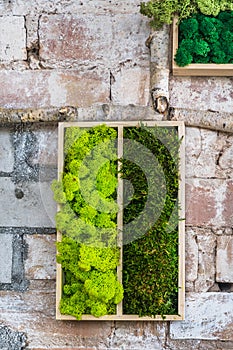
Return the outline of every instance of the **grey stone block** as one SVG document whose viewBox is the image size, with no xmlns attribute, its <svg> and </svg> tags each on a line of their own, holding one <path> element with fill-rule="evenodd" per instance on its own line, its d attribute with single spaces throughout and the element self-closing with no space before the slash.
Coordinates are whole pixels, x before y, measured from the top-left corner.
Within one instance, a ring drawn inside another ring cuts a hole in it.
<svg viewBox="0 0 233 350">
<path fill-rule="evenodd" d="M 56 211 L 56 205 L 53 199 L 53 194 L 50 188 L 50 183 L 25 183 L 18 185 L 13 184 L 10 178 L 0 178 L 0 226 L 7 227 L 11 226 L 20 227 L 24 226 L 31 227 L 54 227 L 54 222 L 53 222 Z"/>
<path fill-rule="evenodd" d="M 7 130 L 2 130 L 4 129 L 0 130 L 0 171 L 3 172 L 12 172 L 14 164 L 14 154 L 13 145 L 11 144 L 10 137 L 10 132 Z"/>
<path fill-rule="evenodd" d="M 171 322 L 170 329 L 170 335 L 171 339 L 192 339 L 215 340 L 233 340 L 232 326 L 233 324 L 233 293 L 218 293 L 210 292 L 208 293 L 191 293 L 187 295 L 186 302 L 186 312 L 185 321 L 177 322 Z"/>
<path fill-rule="evenodd" d="M 21 350 L 25 347 L 26 343 L 26 336 L 24 333 L 20 332 L 16 332 L 10 329 L 9 327 L 5 326 L 0 326 L 0 346 L 1 350 Z"/>
<path fill-rule="evenodd" d="M 0 272 L 0 283 L 11 283 L 12 275 L 12 258 L 13 252 L 12 239 L 12 235 L 5 234 L 1 234 L 0 237 L 0 261 L 1 265 Z"/>
</svg>

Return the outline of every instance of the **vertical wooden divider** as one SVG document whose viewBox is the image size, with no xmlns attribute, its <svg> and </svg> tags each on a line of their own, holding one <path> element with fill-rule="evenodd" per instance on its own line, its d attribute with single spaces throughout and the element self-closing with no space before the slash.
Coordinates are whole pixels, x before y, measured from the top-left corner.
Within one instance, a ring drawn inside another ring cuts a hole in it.
<svg viewBox="0 0 233 350">
<path fill-rule="evenodd" d="M 118 213 L 117 218 L 118 234 L 118 238 L 117 242 L 118 246 L 120 249 L 120 259 L 119 264 L 117 268 L 117 274 L 118 280 L 122 283 L 123 258 L 123 180 L 120 173 L 121 163 L 119 160 L 123 157 L 123 126 L 121 125 L 119 126 L 118 127 L 118 137 L 117 148 L 118 162 L 118 188 L 117 195 Z M 123 312 L 123 304 L 121 301 L 117 306 L 117 316 L 122 316 Z"/>
<path fill-rule="evenodd" d="M 64 157 L 64 124 L 59 122 L 58 131 L 58 180 L 61 180 L 62 175 L 63 171 Z M 60 301 L 62 296 L 62 288 L 63 282 L 62 284 L 63 279 L 62 272 L 62 268 L 61 264 L 56 263 L 56 317 L 58 320 L 61 316 L 59 308 Z M 58 231 L 57 232 L 57 242 L 60 242 L 62 238 L 62 234 Z M 60 205 L 57 205 L 57 211 L 60 211 Z"/>
<path fill-rule="evenodd" d="M 179 210 L 179 242 L 178 252 L 179 256 L 178 285 L 179 283 L 178 298 L 179 302 L 178 303 L 178 314 L 185 318 L 185 125 L 181 122 L 178 129 L 178 133 L 179 139 L 183 141 L 180 143 L 179 166 L 179 177 L 180 175 L 179 184 L 178 199 L 180 207 Z"/>
</svg>

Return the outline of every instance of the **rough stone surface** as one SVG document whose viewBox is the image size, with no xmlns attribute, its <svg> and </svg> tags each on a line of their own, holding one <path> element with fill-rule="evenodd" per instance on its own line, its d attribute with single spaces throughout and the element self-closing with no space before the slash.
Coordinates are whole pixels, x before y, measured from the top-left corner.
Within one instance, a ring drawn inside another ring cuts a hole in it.
<svg viewBox="0 0 233 350">
<path fill-rule="evenodd" d="M 23 108 L 40 108 L 54 106 L 58 107 L 65 106 L 89 106 L 95 103 L 100 102 L 105 103 L 109 101 L 109 74 L 106 70 L 102 70 L 98 68 L 95 68 L 87 72 L 78 70 L 60 71 L 43 70 L 23 71 L 0 71 L 0 86 L 4 86 L 0 99 L 2 107 L 18 109 Z M 14 81 L 14 89 L 12 89 L 11 81 Z"/>
<path fill-rule="evenodd" d="M 0 236 L 0 259 L 1 263 L 0 274 L 0 283 L 11 283 L 12 275 L 12 258 L 13 254 L 12 235 L 2 234 Z"/>
<path fill-rule="evenodd" d="M 32 285 L 29 291 L 19 294 L 16 299 L 15 292 L 10 292 L 0 291 L 0 322 L 7 324 L 12 328 L 27 334 L 28 345 L 29 349 L 43 348 L 48 349 L 64 348 L 68 346 L 74 348 L 78 346 L 83 348 L 94 347 L 106 349 L 108 340 L 111 333 L 112 322 L 95 322 L 91 321 L 79 322 L 55 321 L 55 284 L 51 281 L 45 285 L 42 280 Z"/>
<path fill-rule="evenodd" d="M 186 285 L 186 290 L 188 291 L 192 291 L 193 287 L 193 282 L 197 279 L 198 273 L 198 251 L 197 234 L 195 229 L 187 228 L 186 233 Z"/>
<path fill-rule="evenodd" d="M 27 279 L 34 280 L 39 279 L 43 280 L 48 279 L 56 279 L 56 256 L 55 239 L 55 235 L 40 235 L 35 234 L 35 235 L 25 235 L 25 241 L 28 247 L 27 250 L 27 258 L 25 262 L 25 275 Z"/>
<path fill-rule="evenodd" d="M 45 0 L 36 0 L 31 3 L 26 2 L 23 0 L 18 0 L 17 2 L 9 3 L 1 2 L 0 7 L 1 11 L 5 13 L 12 13 L 16 15 L 26 14 L 32 12 L 43 13 L 41 12 L 50 13 L 85 13 L 89 12 L 100 13 L 109 13 L 110 15 L 113 13 L 133 13 L 138 14 L 138 9 L 140 2 L 139 0 L 128 0 L 123 2 L 119 2 L 115 0 L 94 0 L 78 1 L 56 0 L 52 2 L 49 2 Z"/>
<path fill-rule="evenodd" d="M 216 266 L 216 280 L 217 282 L 228 283 L 233 283 L 233 237 L 229 236 L 221 236 L 217 238 L 217 245 Z"/>
<path fill-rule="evenodd" d="M 23 183 L 16 187 L 10 178 L 0 178 L 0 191 L 2 204 L 0 208 L 0 226 L 8 227 L 9 226 L 48 227 L 54 226 L 54 216 L 56 212 L 56 205 L 53 199 L 49 183 Z M 21 190 L 21 198 L 17 198 L 15 193 L 16 189 Z"/>
<path fill-rule="evenodd" d="M 26 49 L 26 30 L 24 24 L 24 20 L 23 16 L 1 16 L 0 19 L 0 60 L 3 61 L 24 60 L 27 58 Z"/>
<path fill-rule="evenodd" d="M 21 350 L 26 346 L 26 342 L 27 338 L 25 334 L 21 332 L 17 332 L 13 330 L 6 326 L 1 325 L 0 328 L 0 344 L 1 350 Z"/>
<path fill-rule="evenodd" d="M 208 225 L 217 227 L 226 226 L 231 227 L 232 225 L 233 216 L 232 215 L 233 211 L 231 203 L 232 203 L 232 194 L 231 190 L 232 186 L 232 180 L 216 179 L 187 179 L 186 182 L 186 223 L 189 225 L 200 226 L 204 226 Z"/>
<path fill-rule="evenodd" d="M 216 238 L 214 234 L 209 230 L 205 230 L 197 229 L 196 232 L 196 239 L 198 246 L 198 273 L 197 278 L 194 282 L 195 290 L 197 292 L 207 292 L 214 285 L 215 281 L 215 276 L 216 272 L 215 267 L 215 260 L 216 242 Z"/>
<path fill-rule="evenodd" d="M 177 322 L 171 322 L 170 329 L 170 335 L 172 339 L 201 339 L 232 340 L 233 309 L 233 293 L 191 293 L 187 295 L 186 302 L 186 317 L 185 321 Z"/>
<path fill-rule="evenodd" d="M 117 14 L 110 16 L 102 15 L 96 16 L 90 12 L 90 14 L 80 15 L 56 15 L 42 16 L 40 20 L 40 27 L 39 31 L 40 41 L 40 54 L 44 65 L 48 64 L 54 66 L 54 63 L 64 66 L 71 62 L 75 65 L 78 63 L 90 65 L 93 62 L 100 62 L 110 68 L 125 62 L 133 60 L 137 62 L 149 57 L 149 52 L 144 43 L 145 32 L 149 30 L 141 19 L 141 15 Z"/>
<path fill-rule="evenodd" d="M 13 146 L 11 142 L 9 130 L 0 129 L 0 172 L 10 172 L 13 170 L 14 158 L 14 153 Z"/>
<path fill-rule="evenodd" d="M 170 102 L 172 107 L 179 108 L 204 110 L 204 111 L 208 110 L 232 113 L 233 109 L 232 98 L 233 100 L 232 91 L 232 78 L 222 77 L 221 78 L 217 77 L 171 77 L 170 82 L 170 94 L 171 98 Z"/>
<path fill-rule="evenodd" d="M 196 128 L 191 128 L 187 127 L 186 130 L 186 177 L 193 177 L 202 178 L 217 177 L 217 167 L 216 163 L 226 138 L 224 134 L 217 135 L 214 131 Z M 203 163 L 206 165 L 203 168 Z"/>
<path fill-rule="evenodd" d="M 150 349 L 159 350 L 164 348 L 164 342 L 166 331 L 166 324 L 160 323 L 159 324 L 155 323 L 129 322 L 116 322 L 116 325 L 114 329 L 114 333 L 111 335 L 108 349 L 116 350 L 120 349 L 125 350 L 133 350 Z"/>
<path fill-rule="evenodd" d="M 144 67 L 143 68 L 137 67 L 128 68 L 122 67 L 119 72 L 112 73 L 111 77 L 112 81 L 111 88 L 111 99 L 114 104 L 121 104 L 125 105 L 134 104 L 147 105 L 149 101 L 148 99 L 149 93 L 149 78 L 148 69 Z"/>
</svg>

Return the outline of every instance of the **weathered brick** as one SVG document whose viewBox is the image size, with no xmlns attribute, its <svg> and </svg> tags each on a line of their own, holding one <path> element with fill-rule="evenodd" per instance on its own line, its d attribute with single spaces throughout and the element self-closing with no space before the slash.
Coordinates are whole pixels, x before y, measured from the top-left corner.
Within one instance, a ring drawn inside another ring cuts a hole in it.
<svg viewBox="0 0 233 350">
<path fill-rule="evenodd" d="M 8 226 L 48 227 L 54 226 L 54 218 L 56 211 L 56 205 L 53 199 L 53 195 L 49 183 L 25 183 L 18 187 L 13 184 L 10 178 L 0 178 L 0 192 L 1 196 L 0 217 L 0 226 L 10 227 Z M 17 191 L 22 194 L 16 199 Z"/>
<path fill-rule="evenodd" d="M 223 77 L 181 77 L 174 77 L 174 76 L 170 78 L 170 102 L 172 107 L 189 109 L 198 110 L 208 110 L 226 112 L 233 113 L 232 94 L 232 82 L 231 78 Z"/>
<path fill-rule="evenodd" d="M 0 129 L 0 171 L 5 172 L 10 172 L 13 170 L 14 160 L 14 153 L 13 146 L 11 142 L 11 138 L 9 130 Z"/>
<path fill-rule="evenodd" d="M 113 16 L 88 14 L 82 15 L 69 15 L 46 15 L 41 17 L 40 24 L 40 55 L 45 65 L 49 64 L 55 67 L 56 65 L 79 64 L 98 64 L 93 62 L 100 62 L 109 68 L 131 61 L 139 62 L 145 59 L 149 60 L 149 52 L 144 43 L 146 34 L 149 34 L 148 27 L 145 22 L 141 21 L 141 15 L 118 14 Z"/>
<path fill-rule="evenodd" d="M 35 125 L 37 126 L 33 129 L 33 133 L 36 137 L 38 145 L 38 152 L 31 162 L 34 164 L 46 165 L 53 166 L 57 166 L 58 146 L 58 135 L 57 124 L 56 126 L 52 125 L 51 126 L 39 125 Z"/>
<path fill-rule="evenodd" d="M 198 246 L 198 271 L 197 278 L 194 282 L 195 292 L 207 292 L 214 285 L 216 272 L 215 267 L 216 238 L 215 236 L 210 230 L 197 228 L 196 230 L 196 239 Z"/>
<path fill-rule="evenodd" d="M 40 13 L 57 13 L 61 14 L 68 13 L 80 13 L 87 14 L 85 13 L 105 14 L 107 13 L 111 15 L 115 13 L 133 13 L 138 14 L 139 8 L 140 0 L 127 0 L 123 2 L 120 2 L 116 0 L 94 0 L 76 1 L 56 0 L 51 1 L 43 0 L 36 0 L 32 2 L 28 2 L 23 0 L 17 0 L 17 2 L 10 3 L 0 2 L 0 10 L 5 13 L 19 15 L 37 12 Z M 145 21 L 147 20 L 145 17 Z"/>
<path fill-rule="evenodd" d="M 0 103 L 2 107 L 9 108 L 39 108 L 52 106 L 59 107 L 66 105 L 73 106 L 89 106 L 98 102 L 103 103 L 108 102 L 109 96 L 109 74 L 106 72 L 99 72 L 98 69 L 93 71 L 83 72 L 74 70 L 68 71 L 25 71 L 21 72 L 13 71 L 0 71 L 0 86 L 4 87 L 0 98 Z M 14 83 L 12 88 L 12 82 Z"/>
<path fill-rule="evenodd" d="M 25 274 L 26 278 L 31 279 L 56 279 L 56 253 L 55 242 L 56 238 L 55 235 L 41 235 L 35 234 L 37 235 L 25 235 L 25 241 L 28 246 L 28 251 L 27 258 L 25 262 Z"/>
<path fill-rule="evenodd" d="M 232 174 L 233 170 L 233 137 L 230 133 L 230 135 L 227 135 L 226 145 L 223 149 L 220 155 L 219 160 L 219 165 L 221 169 L 226 170 L 230 169 Z"/>
<path fill-rule="evenodd" d="M 231 227 L 233 226 L 233 205 L 232 207 L 233 199 L 233 184 L 232 180 L 228 180 L 230 181 L 227 181 L 225 193 L 225 197 L 223 201 L 223 210 L 222 214 L 225 225 Z"/>
<path fill-rule="evenodd" d="M 111 18 L 108 16 L 96 16 L 90 15 L 80 16 L 60 15 L 48 16 L 42 16 L 40 23 L 40 55 L 43 60 L 54 59 L 57 61 L 62 60 L 77 60 L 81 62 L 88 60 L 89 61 L 93 61 L 104 56 L 106 48 L 110 46 L 111 38 L 112 34 L 111 29 Z"/>
<path fill-rule="evenodd" d="M 115 350 L 121 349 L 126 350 L 136 350 L 147 349 L 160 350 L 164 348 L 164 344 L 165 336 L 167 329 L 166 324 L 162 322 L 159 323 L 155 322 L 117 322 L 116 327 L 110 341 L 108 349 Z"/>
<path fill-rule="evenodd" d="M 122 14 L 116 15 L 112 17 L 113 25 L 113 35 L 110 48 L 111 58 L 111 62 L 121 63 L 121 65 L 130 61 L 143 62 L 143 66 L 145 63 L 149 63 L 150 58 L 149 54 L 149 50 L 145 44 L 145 39 L 150 35 L 150 30 L 146 20 L 139 14 Z"/>
<path fill-rule="evenodd" d="M 222 179 L 188 179 L 186 182 L 186 222 L 188 225 L 201 226 L 210 225 L 219 227 L 224 226 L 231 226 L 231 220 L 227 220 L 226 215 L 223 217 L 224 207 L 228 207 L 230 203 L 226 203 L 225 197 L 226 195 L 227 181 Z"/>
<path fill-rule="evenodd" d="M 232 331 L 233 323 L 233 293 L 189 293 L 186 298 L 186 314 L 185 321 L 177 322 L 171 322 L 170 329 L 170 335 L 172 339 L 191 339 L 228 340 L 233 340 L 233 335 Z"/>
<path fill-rule="evenodd" d="M 72 348 L 82 347 L 87 348 L 98 347 L 105 349 L 105 344 L 111 333 L 112 322 L 100 321 L 102 322 L 88 321 L 57 321 L 55 318 L 55 283 L 50 280 L 33 280 L 29 290 L 23 293 L 19 293 L 8 291 L 0 291 L 0 322 L 7 324 L 11 327 L 27 334 L 28 344 L 29 349 L 43 348 L 51 349 L 71 347 Z"/>
<path fill-rule="evenodd" d="M 187 228 L 186 233 L 186 242 L 185 246 L 186 252 L 186 291 L 187 289 L 191 289 L 192 285 L 192 281 L 193 282 L 197 279 L 198 267 L 198 255 L 197 234 L 195 230 L 196 229 Z"/>
<path fill-rule="evenodd" d="M 26 60 L 27 56 L 26 49 L 26 30 L 24 24 L 24 20 L 23 16 L 1 16 L 0 19 L 0 60 L 5 61 L 22 60 Z"/>
<path fill-rule="evenodd" d="M 231 236 L 221 236 L 217 237 L 217 245 L 216 266 L 216 281 L 218 282 L 229 283 L 233 283 L 233 237 Z"/>
<path fill-rule="evenodd" d="M 149 73 L 148 69 L 137 67 L 131 68 L 123 68 L 118 72 L 112 74 L 111 97 L 113 103 L 127 105 L 127 104 L 144 105 L 148 105 L 149 95 Z"/>
<path fill-rule="evenodd" d="M 0 274 L 0 283 L 11 283 L 12 273 L 12 258 L 13 252 L 12 239 L 12 235 L 5 234 L 1 234 L 0 237 L 0 259 L 1 263 Z"/>
<path fill-rule="evenodd" d="M 57 346 L 56 348 L 52 348 L 52 350 L 96 350 L 96 348 L 92 348 L 88 347 L 89 348 L 84 347 L 86 348 L 75 347 L 69 348 L 71 347 L 61 347 L 63 348 L 59 347 L 59 349 Z M 31 350 L 44 350 L 47 348 L 31 348 Z"/>
<path fill-rule="evenodd" d="M 186 177 L 193 177 L 208 178 L 216 176 L 217 160 L 223 144 L 225 141 L 225 135 L 221 134 L 219 135 L 215 132 L 211 130 L 202 129 L 196 128 L 192 128 L 186 127 L 186 154 L 185 152 L 186 159 Z M 205 164 L 205 166 L 202 165 Z"/>
</svg>

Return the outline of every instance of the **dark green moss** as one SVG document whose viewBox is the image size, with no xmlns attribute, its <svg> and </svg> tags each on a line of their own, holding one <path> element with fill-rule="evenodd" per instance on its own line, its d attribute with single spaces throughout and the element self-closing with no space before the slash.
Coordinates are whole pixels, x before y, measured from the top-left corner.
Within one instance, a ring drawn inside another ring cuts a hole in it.
<svg viewBox="0 0 233 350">
<path fill-rule="evenodd" d="M 153 214 L 157 209 L 159 213 L 157 220 L 153 220 L 153 215 L 149 226 L 147 219 L 145 225 L 140 225 L 140 232 L 137 232 L 137 227 L 127 224 L 135 220 L 144 207 L 149 195 L 147 183 L 145 176 L 135 165 L 123 159 L 123 163 L 122 170 L 124 179 L 131 180 L 134 187 L 134 193 L 128 206 L 124 211 L 124 222 L 125 226 L 123 231 L 125 244 L 123 248 L 123 275 L 124 297 L 123 305 L 125 314 L 138 314 L 141 316 L 149 316 L 171 314 L 177 314 L 178 286 L 178 208 L 177 204 L 178 186 L 178 159 L 179 141 L 177 137 L 177 132 L 172 128 L 131 128 L 124 128 L 124 138 L 134 140 L 141 144 L 147 149 L 151 151 L 158 163 L 156 167 L 156 161 L 147 164 L 147 174 L 155 178 L 154 186 L 157 186 L 157 195 L 150 202 L 150 208 Z M 163 199 L 163 205 L 161 211 L 161 192 L 159 187 L 161 185 L 161 167 L 163 171 L 166 188 L 166 192 L 162 192 Z M 145 155 L 142 153 L 140 156 L 140 164 L 143 164 Z M 127 160 L 127 147 L 124 156 Z M 156 184 L 156 177 L 158 181 Z"/>
<path fill-rule="evenodd" d="M 153 28 L 159 28 L 163 26 L 163 24 L 168 24 L 172 23 L 173 17 L 177 16 L 180 21 L 185 18 L 189 18 L 194 14 L 198 12 L 208 16 L 216 16 L 222 11 L 233 11 L 233 5 L 232 0 L 151 0 L 146 2 L 142 2 L 140 5 L 140 12 L 151 19 L 150 24 Z"/>
<path fill-rule="evenodd" d="M 233 63 L 233 11 L 226 11 L 218 13 L 217 17 L 211 16 L 206 16 L 200 13 L 198 14 L 194 14 L 191 18 L 185 19 L 179 24 L 179 46 L 175 58 L 177 65 L 184 66 L 193 63 Z"/>
</svg>

